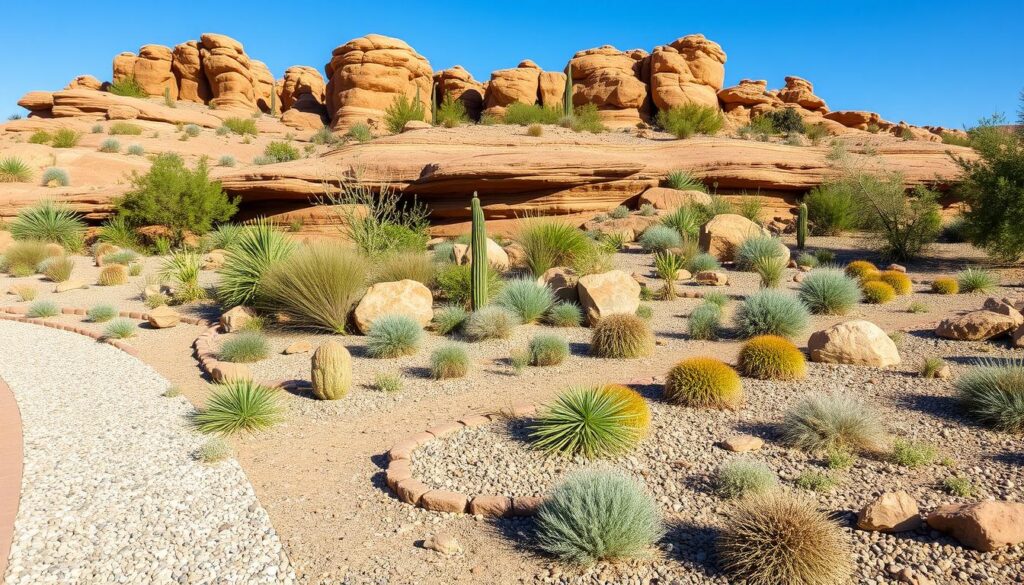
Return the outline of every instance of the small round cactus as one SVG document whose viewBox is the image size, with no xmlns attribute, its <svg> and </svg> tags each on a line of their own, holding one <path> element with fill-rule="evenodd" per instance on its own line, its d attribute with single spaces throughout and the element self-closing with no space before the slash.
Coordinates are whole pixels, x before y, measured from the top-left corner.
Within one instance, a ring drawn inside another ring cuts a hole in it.
<svg viewBox="0 0 1024 585">
<path fill-rule="evenodd" d="M 873 304 L 883 304 L 892 300 L 897 295 L 892 286 L 882 281 L 870 281 L 863 283 L 862 288 L 863 296 L 866 303 Z"/>
<path fill-rule="evenodd" d="M 122 285 L 128 283 L 128 270 L 127 266 L 116 264 L 104 266 L 101 271 L 98 278 L 98 284 L 102 286 L 107 286 Z"/>
<path fill-rule="evenodd" d="M 896 295 L 904 295 L 912 293 L 912 283 L 910 278 L 903 272 L 892 270 L 885 270 L 880 273 L 878 278 L 880 281 L 890 285 L 893 289 Z"/>
<path fill-rule="evenodd" d="M 846 274 L 852 277 L 862 279 L 862 281 L 864 276 L 878 271 L 877 267 L 872 263 L 864 260 L 856 260 L 849 263 L 845 268 Z"/>
<path fill-rule="evenodd" d="M 320 346 L 313 354 L 311 362 L 311 378 L 314 396 L 322 400 L 333 400 L 343 398 L 350 390 L 352 383 L 352 359 L 348 350 L 342 345 L 333 341 L 328 341 Z"/>
<path fill-rule="evenodd" d="M 664 397 L 668 402 L 687 406 L 735 409 L 743 402 L 742 384 L 739 375 L 725 363 L 713 358 L 696 357 L 682 360 L 669 371 L 664 388 Z"/>
<path fill-rule="evenodd" d="M 591 342 L 591 350 L 594 355 L 604 358 L 632 358 L 643 357 L 651 354 L 654 348 L 654 337 L 650 327 L 644 319 L 632 314 L 613 314 L 602 318 L 594 327 Z"/>
<path fill-rule="evenodd" d="M 792 342 L 782 337 L 771 335 L 764 335 L 753 338 L 744 345 L 739 354 L 738 365 L 739 369 L 745 376 L 762 379 L 783 380 L 790 380 L 802 378 L 806 375 L 806 362 L 803 354 Z"/>
<path fill-rule="evenodd" d="M 959 283 L 954 277 L 939 277 L 932 280 L 931 289 L 933 293 L 944 295 L 953 295 L 959 293 Z"/>
</svg>

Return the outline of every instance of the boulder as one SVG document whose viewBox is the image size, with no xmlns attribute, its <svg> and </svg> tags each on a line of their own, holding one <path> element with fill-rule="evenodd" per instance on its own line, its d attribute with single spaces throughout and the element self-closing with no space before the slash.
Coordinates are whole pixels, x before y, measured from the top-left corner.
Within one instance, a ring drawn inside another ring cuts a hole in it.
<svg viewBox="0 0 1024 585">
<path fill-rule="evenodd" d="M 726 439 L 722 443 L 722 447 L 728 451 L 742 453 L 759 450 L 763 447 L 764 442 L 761 438 L 750 435 L 737 435 Z"/>
<path fill-rule="evenodd" d="M 899 364 L 901 359 L 895 343 L 881 328 L 871 322 L 863 320 L 854 320 L 834 325 L 822 331 L 817 331 L 810 336 L 807 346 L 812 361 L 816 362 L 883 367 Z"/>
<path fill-rule="evenodd" d="M 540 77 L 542 72 L 541 68 L 529 60 L 524 60 L 515 68 L 497 70 L 492 73 L 486 89 L 484 100 L 484 112 L 492 115 L 499 116 L 503 115 L 505 108 L 514 103 L 521 103 L 532 105 L 538 102 L 539 98 Z"/>
<path fill-rule="evenodd" d="M 200 45 L 201 63 L 211 91 L 210 104 L 220 110 L 244 110 L 250 112 L 255 111 L 257 98 L 251 60 L 245 53 L 243 45 L 233 38 L 221 34 L 205 33 L 201 36 Z"/>
<path fill-rule="evenodd" d="M 593 104 L 597 107 L 603 122 L 613 126 L 633 126 L 640 122 L 649 120 L 650 108 L 647 102 L 648 98 L 647 81 L 649 77 L 649 57 L 646 52 L 638 50 L 623 52 L 609 45 L 577 52 L 569 62 L 573 80 L 573 107 Z M 648 76 L 644 77 L 646 63 Z"/>
<path fill-rule="evenodd" d="M 253 380 L 251 372 L 245 364 L 220 361 L 216 361 L 211 368 L 210 373 L 211 378 L 217 383 L 225 383 L 233 381 L 238 381 Z"/>
<path fill-rule="evenodd" d="M 180 316 L 175 310 L 168 306 L 164 305 L 155 308 L 147 313 L 147 320 L 149 325 L 155 329 L 160 329 L 171 328 L 177 325 L 180 321 Z"/>
<path fill-rule="evenodd" d="M 415 320 L 422 326 L 428 325 L 433 316 L 433 298 L 429 288 L 416 281 L 408 279 L 395 282 L 383 282 L 372 285 L 357 305 L 354 312 L 354 320 L 360 332 L 366 335 L 375 319 L 387 314 L 407 315 Z"/>
<path fill-rule="evenodd" d="M 765 104 L 779 104 L 780 100 L 775 96 L 767 94 L 767 80 L 760 80 L 742 79 L 738 85 L 723 89 L 718 92 L 717 97 L 727 111 L 737 106 L 753 106 Z"/>
<path fill-rule="evenodd" d="M 784 79 L 786 84 L 783 89 L 779 90 L 778 95 L 782 102 L 796 104 L 807 110 L 827 112 L 827 107 L 825 101 L 814 94 L 814 89 L 812 84 L 808 81 L 799 77 L 793 76 L 788 76 Z"/>
<path fill-rule="evenodd" d="M 714 217 L 702 226 L 699 233 L 699 245 L 702 250 L 713 255 L 720 261 L 734 261 L 737 247 L 749 237 L 761 235 L 770 235 L 768 231 L 745 217 L 735 214 L 721 214 Z"/>
<path fill-rule="evenodd" d="M 650 58 L 650 85 L 651 97 L 655 106 L 661 111 L 692 103 L 719 109 L 718 91 L 722 89 L 725 75 L 724 64 L 726 60 L 726 55 L 719 45 L 697 33 L 679 38 L 670 44 L 656 48 Z"/>
<path fill-rule="evenodd" d="M 502 272 L 507 271 L 510 267 L 510 261 L 507 252 L 498 243 L 487 237 L 487 256 L 489 265 L 496 270 Z M 464 244 L 453 244 L 453 256 L 455 263 L 460 265 L 472 263 L 472 249 L 470 245 Z"/>
<path fill-rule="evenodd" d="M 1013 320 L 1014 328 L 1024 325 L 1024 317 L 1015 306 L 1013 302 L 1009 299 L 998 299 L 990 296 L 984 303 L 982 309 L 1001 314 L 1006 316 Z"/>
<path fill-rule="evenodd" d="M 67 84 L 63 89 L 85 89 L 97 91 L 101 89 L 103 85 L 98 79 L 91 75 L 81 75 L 76 77 Z"/>
<path fill-rule="evenodd" d="M 537 283 L 547 287 L 552 290 L 556 298 L 563 301 L 574 302 L 578 302 L 578 295 L 576 287 L 579 278 L 575 271 L 567 267 L 552 267 L 546 271 L 537 279 Z"/>
<path fill-rule="evenodd" d="M 276 107 L 278 112 L 280 112 L 279 98 L 276 95 L 277 89 L 275 80 L 267 65 L 263 62 L 258 60 L 250 60 L 250 64 L 253 81 L 253 90 L 257 108 L 262 112 L 267 113 L 271 112 L 272 107 Z"/>
<path fill-rule="evenodd" d="M 178 93 L 178 84 L 172 69 L 173 54 L 171 48 L 161 45 L 150 44 L 140 48 L 138 55 L 128 52 L 121 53 L 114 58 L 113 65 L 113 81 L 117 82 L 133 77 L 143 91 L 150 96 L 162 96 L 166 91 L 172 100 L 177 99 Z"/>
<path fill-rule="evenodd" d="M 225 257 L 226 252 L 223 250 L 211 250 L 211 251 L 202 256 L 202 264 L 201 266 L 202 270 L 218 270 L 223 267 L 226 260 Z"/>
<path fill-rule="evenodd" d="M 695 282 L 700 285 L 709 286 L 726 286 L 729 282 L 728 276 L 725 272 L 706 270 L 704 271 L 700 271 L 693 277 Z"/>
<path fill-rule="evenodd" d="M 588 231 L 594 231 L 609 235 L 620 235 L 625 242 L 634 242 L 653 224 L 658 223 L 659 219 L 657 216 L 644 216 L 632 214 L 622 218 L 614 218 L 601 221 L 592 220 L 585 223 L 583 227 Z"/>
<path fill-rule="evenodd" d="M 434 80 L 437 85 L 437 99 L 439 104 L 443 101 L 444 97 L 450 94 L 452 98 L 461 101 L 465 108 L 467 113 L 472 120 L 479 120 L 484 104 L 485 85 L 475 80 L 469 72 L 460 65 L 455 66 L 435 73 Z"/>
<path fill-rule="evenodd" d="M 909 531 L 918 528 L 922 523 L 916 501 L 904 491 L 884 492 L 865 506 L 858 514 L 857 527 L 862 530 L 892 533 Z"/>
<path fill-rule="evenodd" d="M 1024 347 L 1024 325 L 1015 329 L 1012 334 L 1012 339 L 1013 347 L 1017 348 Z"/>
<path fill-rule="evenodd" d="M 284 349 L 282 353 L 285 355 L 289 355 L 305 353 L 312 351 L 312 346 L 310 342 L 305 340 L 302 340 L 294 342 Z"/>
<path fill-rule="evenodd" d="M 219 321 L 221 328 L 224 333 L 230 333 L 240 331 L 251 321 L 255 314 L 250 308 L 242 306 L 237 306 L 221 314 Z"/>
<path fill-rule="evenodd" d="M 651 187 L 642 193 L 638 201 L 639 205 L 650 204 L 660 210 L 672 210 L 684 205 L 692 204 L 711 204 L 711 196 L 702 191 L 692 190 L 680 190 L 662 187 Z"/>
<path fill-rule="evenodd" d="M 540 104 L 545 107 L 550 108 L 562 108 L 564 99 L 566 82 L 566 75 L 561 72 L 541 71 L 539 78 L 539 83 L 538 92 Z"/>
<path fill-rule="evenodd" d="M 882 122 L 880 115 L 874 112 L 845 110 L 824 113 L 824 119 L 836 122 L 844 126 L 861 130 L 866 130 L 871 126 L 879 126 Z"/>
<path fill-rule="evenodd" d="M 942 506 L 927 516 L 927 523 L 931 528 L 950 534 L 965 546 L 981 551 L 986 552 L 1013 545 L 1024 541 L 1024 503 L 1001 501 L 986 501 L 971 504 L 949 505 Z"/>
<path fill-rule="evenodd" d="M 503 249 L 508 257 L 509 261 L 509 266 L 512 268 L 523 268 L 528 266 L 526 252 L 523 246 L 517 242 L 513 242 L 508 245 L 503 247 Z"/>
<path fill-rule="evenodd" d="M 81 280 L 77 279 L 70 279 L 63 282 L 57 283 L 54 288 L 54 293 L 60 293 L 75 290 L 88 288 L 88 284 Z"/>
<path fill-rule="evenodd" d="M 433 76 L 429 62 L 402 40 L 375 34 L 371 34 L 350 41 L 334 49 L 330 62 L 325 66 L 328 82 L 326 89 L 326 105 L 334 130 L 346 130 L 359 122 L 380 128 L 386 111 L 400 95 L 413 101 L 418 95 L 426 113 L 426 121 L 430 121 L 430 99 Z"/>
<path fill-rule="evenodd" d="M 620 270 L 613 270 L 605 273 L 584 276 L 579 279 L 577 285 L 577 292 L 580 303 L 590 323 L 595 325 L 602 317 L 612 314 L 634 314 L 639 307 L 641 286 L 629 274 Z"/>
<path fill-rule="evenodd" d="M 329 123 L 325 104 L 326 94 L 326 85 L 320 73 L 315 68 L 304 66 L 294 66 L 288 68 L 285 72 L 280 91 L 280 103 L 279 107 L 282 112 L 281 119 L 282 123 L 294 128 L 316 130 Z"/>
<path fill-rule="evenodd" d="M 1014 316 L 983 309 L 942 320 L 934 331 L 937 336 L 949 339 L 973 341 L 986 340 L 1012 332 L 1019 326 Z M 1019 312 L 1016 317 L 1020 317 Z"/>
<path fill-rule="evenodd" d="M 212 96 L 208 80 L 205 75 L 198 41 L 192 40 L 175 46 L 173 52 L 172 69 L 178 85 L 178 100 L 204 104 L 210 100 Z"/>
<path fill-rule="evenodd" d="M 30 91 L 25 94 L 18 100 L 17 105 L 34 113 L 45 112 L 51 110 L 54 105 L 54 96 L 53 92 L 39 91 Z"/>
</svg>

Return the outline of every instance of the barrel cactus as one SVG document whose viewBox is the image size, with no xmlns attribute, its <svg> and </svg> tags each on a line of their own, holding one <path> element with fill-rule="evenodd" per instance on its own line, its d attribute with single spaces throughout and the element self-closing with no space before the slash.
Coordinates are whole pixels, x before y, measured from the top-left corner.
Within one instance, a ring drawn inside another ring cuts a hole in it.
<svg viewBox="0 0 1024 585">
<path fill-rule="evenodd" d="M 322 400 L 333 400 L 343 398 L 351 388 L 352 382 L 352 359 L 348 350 L 342 345 L 333 341 L 328 341 L 319 347 L 313 354 L 311 368 L 311 378 L 314 396 Z"/>
</svg>

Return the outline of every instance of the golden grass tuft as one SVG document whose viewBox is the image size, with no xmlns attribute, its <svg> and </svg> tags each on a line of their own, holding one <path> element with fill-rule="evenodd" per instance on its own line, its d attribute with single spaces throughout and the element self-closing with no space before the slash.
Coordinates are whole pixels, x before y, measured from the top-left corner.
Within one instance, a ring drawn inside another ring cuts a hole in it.
<svg viewBox="0 0 1024 585">
<path fill-rule="evenodd" d="M 912 283 L 910 278 L 903 272 L 892 270 L 885 270 L 880 273 L 879 278 L 880 281 L 890 285 L 893 289 L 896 295 L 906 295 L 912 293 Z"/>
<path fill-rule="evenodd" d="M 954 277 L 938 277 L 933 280 L 931 286 L 931 291 L 934 293 L 944 295 L 956 295 L 959 291 L 959 283 Z"/>
<path fill-rule="evenodd" d="M 867 274 L 874 272 L 878 272 L 878 268 L 871 262 L 864 260 L 855 260 L 846 265 L 845 270 L 846 274 L 852 277 L 862 279 Z"/>
</svg>

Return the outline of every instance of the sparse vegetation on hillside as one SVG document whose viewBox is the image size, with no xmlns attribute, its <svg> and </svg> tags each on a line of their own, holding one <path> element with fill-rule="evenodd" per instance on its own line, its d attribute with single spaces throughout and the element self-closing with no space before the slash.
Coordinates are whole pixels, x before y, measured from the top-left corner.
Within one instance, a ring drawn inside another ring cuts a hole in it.
<svg viewBox="0 0 1024 585">
<path fill-rule="evenodd" d="M 695 104 L 688 104 L 675 107 L 669 110 L 660 110 L 657 115 L 656 124 L 665 131 L 674 135 L 678 138 L 688 138 L 695 134 L 715 135 L 723 126 L 724 122 L 721 112 L 716 108 Z"/>
<path fill-rule="evenodd" d="M 425 118 L 425 111 L 422 103 L 418 99 L 410 100 L 406 95 L 399 95 L 387 109 L 384 118 L 385 124 L 389 132 L 396 134 L 400 133 L 408 122 L 413 121 L 423 121 Z"/>
</svg>

